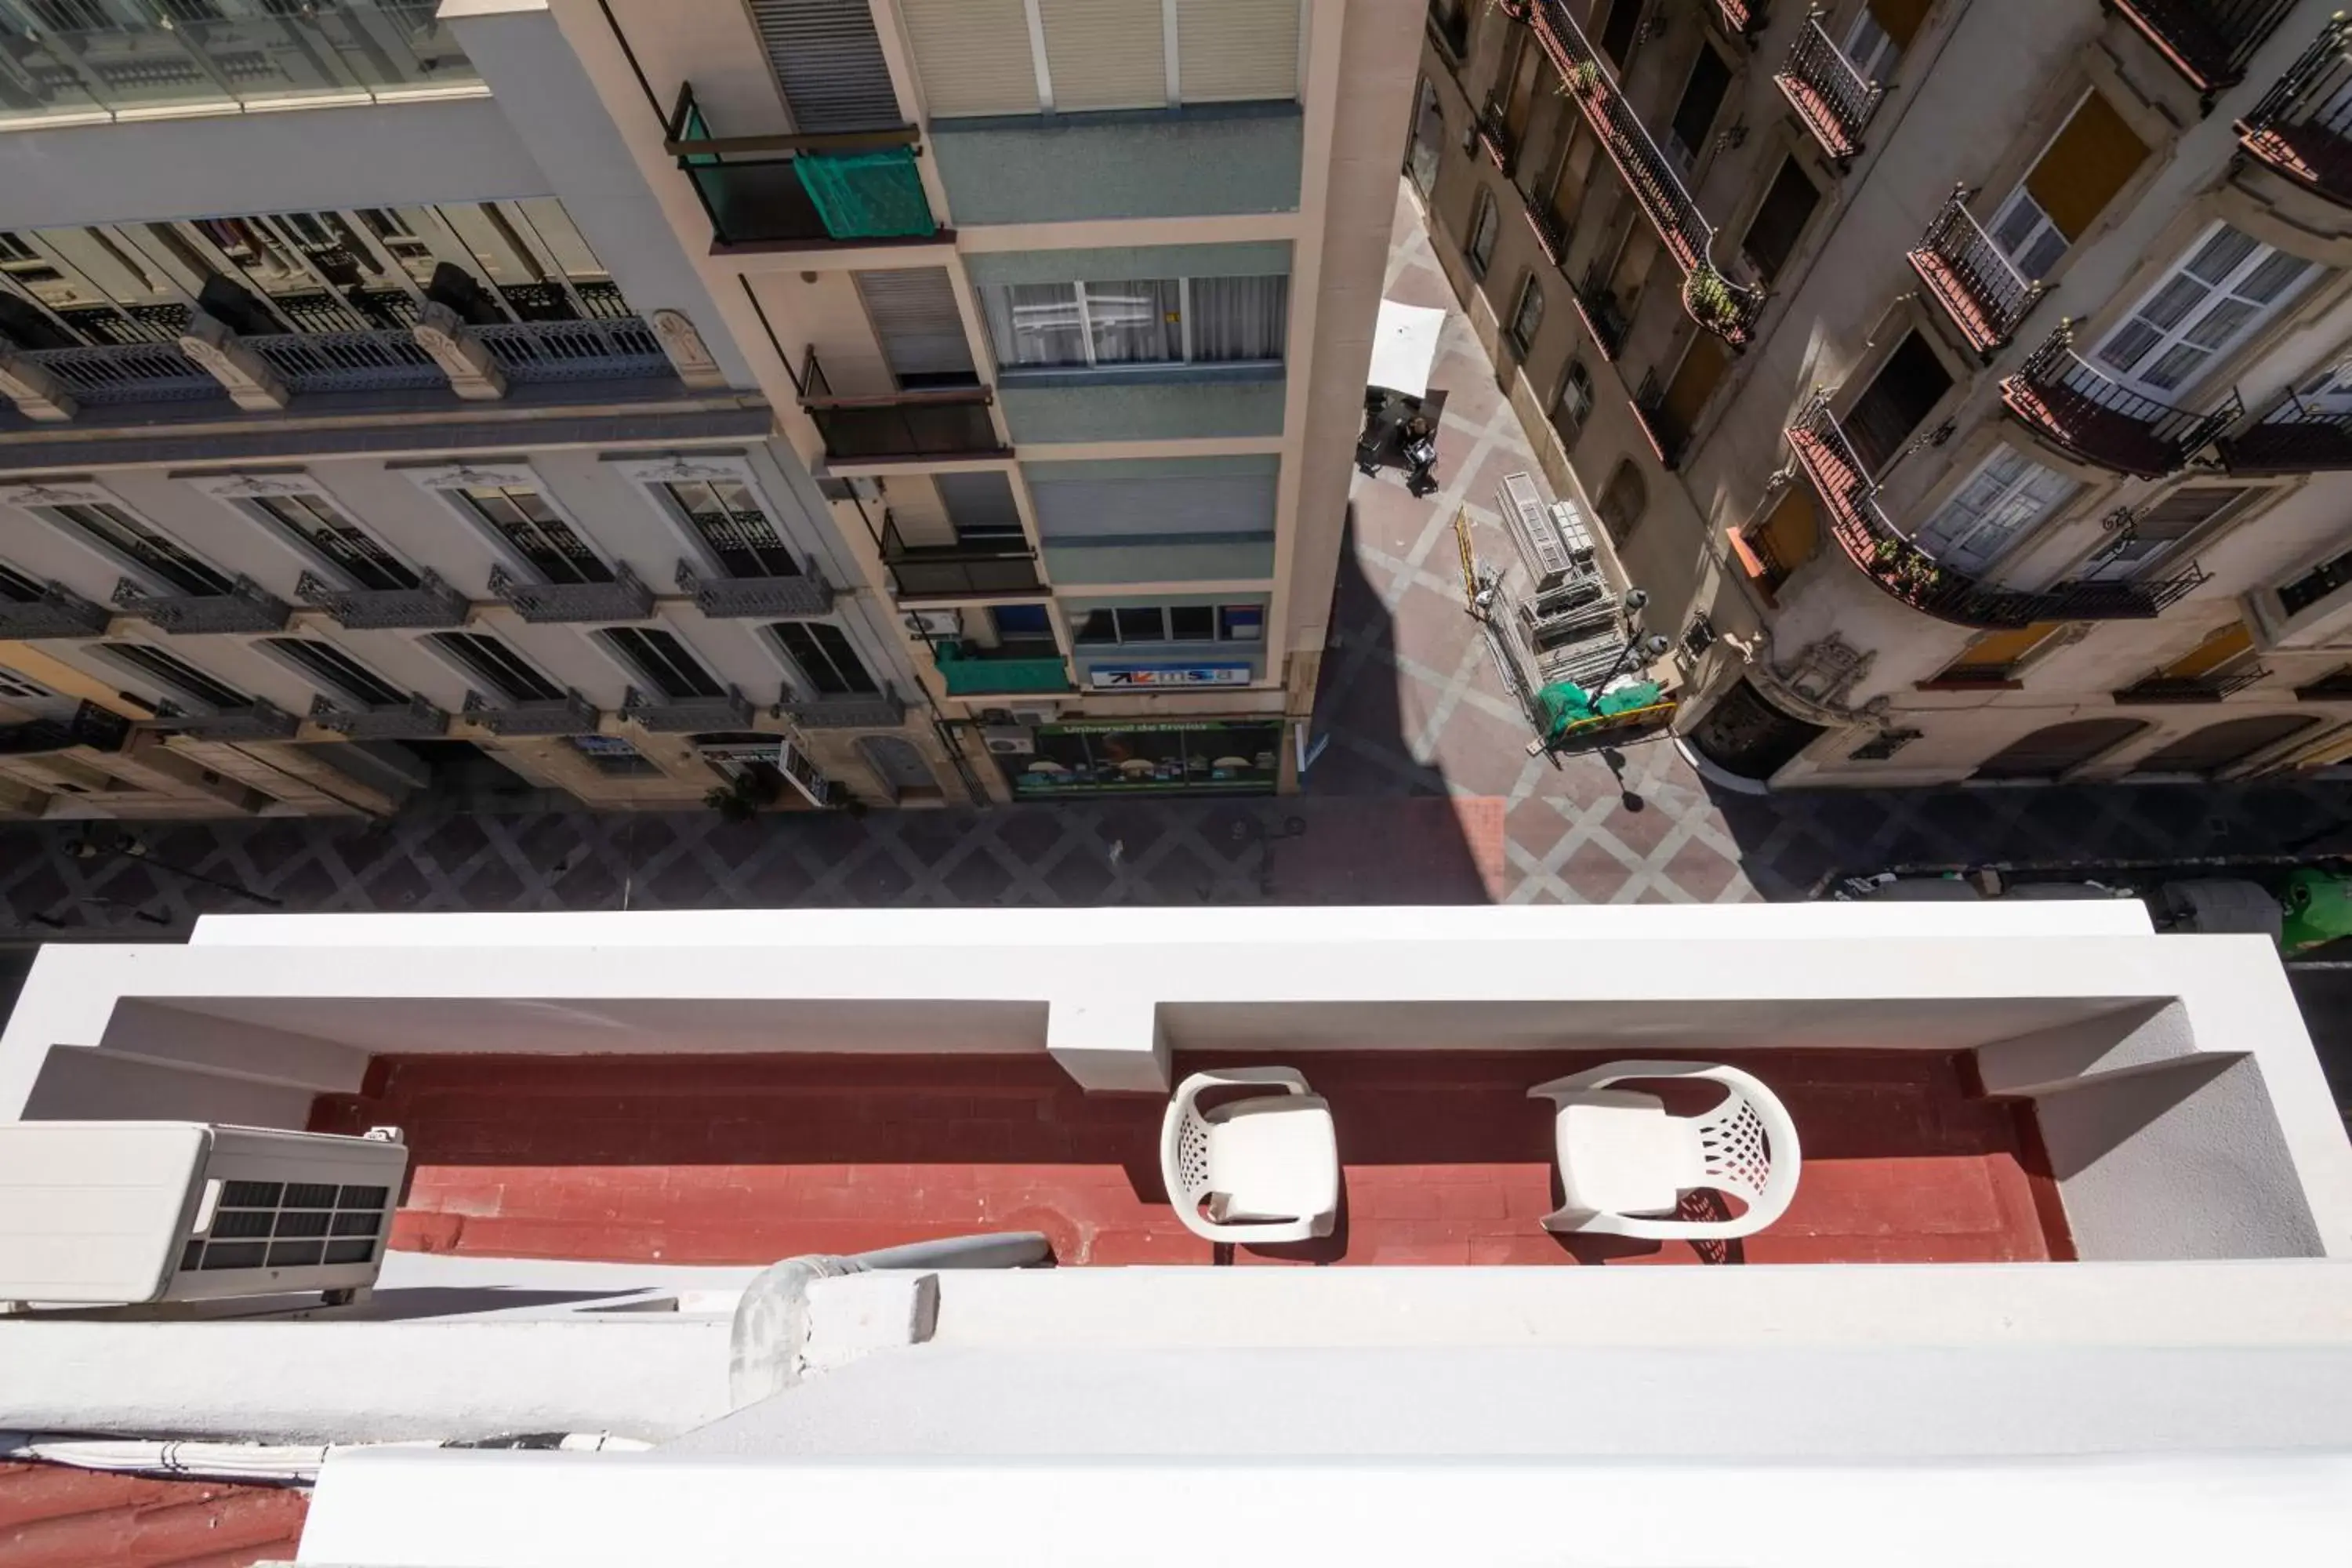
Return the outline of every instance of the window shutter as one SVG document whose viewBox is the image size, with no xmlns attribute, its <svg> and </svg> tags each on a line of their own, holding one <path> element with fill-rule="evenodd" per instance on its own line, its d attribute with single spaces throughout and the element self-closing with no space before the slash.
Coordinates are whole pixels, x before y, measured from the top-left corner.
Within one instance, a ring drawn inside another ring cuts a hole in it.
<svg viewBox="0 0 2352 1568">
<path fill-rule="evenodd" d="M 1969 645 L 1947 675 L 1958 671 L 2005 671 L 2011 668 L 2064 626 L 2062 622 L 2042 622 L 2014 629 L 1990 633 Z"/>
<path fill-rule="evenodd" d="M 974 367 L 951 284 L 945 268 L 856 271 L 853 275 L 891 371 L 900 377 L 973 373 Z"/>
<path fill-rule="evenodd" d="M 1740 249 L 1763 281 L 1769 283 L 1787 262 L 1819 203 L 1821 194 L 1793 157 L 1783 159 L 1780 170 L 1750 223 Z"/>
<path fill-rule="evenodd" d="M 2252 651 L 2253 645 L 2252 633 L 2242 622 L 2225 627 L 2209 637 L 2188 653 L 2162 669 L 2161 677 L 2173 679 L 2195 679 L 2213 673 L 2228 663 Z"/>
<path fill-rule="evenodd" d="M 1813 554 L 1818 543 L 1818 520 L 1810 486 L 1802 483 L 1790 485 L 1759 531 L 1772 559 L 1783 572 L 1792 572 Z"/>
<path fill-rule="evenodd" d="M 1934 0 L 1868 0 L 1867 9 L 1898 50 L 1907 49 L 1920 29 Z"/>
<path fill-rule="evenodd" d="M 1024 0 L 899 0 L 899 12 L 904 20 L 928 115 L 937 119 L 1038 112 L 1040 108 L 1034 63 Z"/>
<path fill-rule="evenodd" d="M 1278 471 L 1269 463 L 1263 471 L 1144 475 L 1126 472 L 1116 477 L 1031 478 L 1030 490 L 1041 536 L 1049 539 L 1100 539 L 1135 536 L 1271 533 L 1276 528 Z M 1080 465 L 1056 465 L 1066 470 Z"/>
<path fill-rule="evenodd" d="M 1038 0 L 1055 109 L 1073 111 L 1165 106 L 1167 101 L 1163 14 L 1160 0 Z"/>
<path fill-rule="evenodd" d="M 1916 428 L 1952 386 L 1951 376 L 1933 350 L 1916 331 L 1906 336 L 1885 363 L 1843 422 L 1850 441 L 1867 471 L 1874 473 L 1895 457 Z"/>
<path fill-rule="evenodd" d="M 2095 91 L 2084 101 L 2024 181 L 2028 193 L 2070 243 L 2079 238 L 2150 153 L 2109 102 Z"/>
<path fill-rule="evenodd" d="M 1297 0 L 1178 0 L 1178 31 L 1181 93 L 1184 102 L 1296 100 L 1298 87 L 1300 19 Z"/>
<path fill-rule="evenodd" d="M 750 0 L 751 17 L 791 111 L 795 130 L 811 133 L 890 127 L 903 123 L 897 98 L 876 29 L 869 0 Z"/>
<path fill-rule="evenodd" d="M 1696 334 L 1664 396 L 1663 410 L 1675 427 L 1686 432 L 1694 428 L 1699 414 L 1720 380 L 1728 362 L 1728 349 L 1722 340 L 1708 332 Z"/>
</svg>

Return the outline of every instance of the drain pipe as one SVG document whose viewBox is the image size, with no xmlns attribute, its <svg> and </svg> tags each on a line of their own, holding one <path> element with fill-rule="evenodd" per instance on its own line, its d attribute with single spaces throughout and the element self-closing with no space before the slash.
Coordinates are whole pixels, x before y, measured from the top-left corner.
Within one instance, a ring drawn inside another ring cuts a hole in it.
<svg viewBox="0 0 2352 1568">
<path fill-rule="evenodd" d="M 1040 1232 L 1012 1232 L 950 1237 L 848 1256 L 802 1255 L 769 1266 L 746 1287 L 733 1317 L 730 1350 L 730 1405 L 737 1409 L 795 1385 L 801 1379 L 810 1328 L 806 1290 L 814 1279 L 875 1271 L 1023 1268 L 1052 1261 L 1049 1238 Z"/>
</svg>

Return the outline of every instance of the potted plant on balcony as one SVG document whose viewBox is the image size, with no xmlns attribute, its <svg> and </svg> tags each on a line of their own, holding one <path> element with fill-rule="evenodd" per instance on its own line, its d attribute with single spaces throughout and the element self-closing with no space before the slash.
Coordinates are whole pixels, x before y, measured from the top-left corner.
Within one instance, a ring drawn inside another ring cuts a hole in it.
<svg viewBox="0 0 2352 1568">
<path fill-rule="evenodd" d="M 1598 92 L 1602 81 L 1601 71 L 1596 60 L 1584 60 L 1573 65 L 1562 79 L 1562 90 L 1580 98 L 1590 98 Z"/>
<path fill-rule="evenodd" d="M 1740 291 L 1711 266 L 1702 265 L 1686 278 L 1681 289 L 1686 310 L 1702 327 L 1722 337 L 1734 338 L 1741 333 L 1746 326 L 1744 305 Z"/>
<path fill-rule="evenodd" d="M 763 766 L 748 766 L 734 774 L 726 784 L 712 787 L 704 796 L 705 804 L 730 823 L 749 822 L 763 809 L 774 804 L 781 795 L 782 780 L 773 770 Z"/>
</svg>

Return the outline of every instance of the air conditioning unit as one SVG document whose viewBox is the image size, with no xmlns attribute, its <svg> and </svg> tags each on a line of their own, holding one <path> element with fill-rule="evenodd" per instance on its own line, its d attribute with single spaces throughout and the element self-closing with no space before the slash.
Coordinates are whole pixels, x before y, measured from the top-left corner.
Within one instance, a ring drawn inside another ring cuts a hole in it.
<svg viewBox="0 0 2352 1568">
<path fill-rule="evenodd" d="M 1009 710 L 1014 720 L 1027 726 L 1051 722 L 1057 717 L 1058 708 L 1052 704 L 1013 704 Z"/>
<path fill-rule="evenodd" d="M 371 1287 L 377 1277 L 407 1165 L 407 1150 L 395 1141 L 181 1122 L 36 1121 L 0 1124 L 0 1301 L 121 1305 L 357 1289 Z"/>
<path fill-rule="evenodd" d="M 902 612 L 905 628 L 911 634 L 919 637 L 961 637 L 962 631 L 961 615 L 958 609 Z"/>
<path fill-rule="evenodd" d="M 1035 750 L 1034 734 L 1027 727 L 1018 725 L 984 727 L 980 732 L 987 751 L 995 755 L 1032 755 Z"/>
</svg>

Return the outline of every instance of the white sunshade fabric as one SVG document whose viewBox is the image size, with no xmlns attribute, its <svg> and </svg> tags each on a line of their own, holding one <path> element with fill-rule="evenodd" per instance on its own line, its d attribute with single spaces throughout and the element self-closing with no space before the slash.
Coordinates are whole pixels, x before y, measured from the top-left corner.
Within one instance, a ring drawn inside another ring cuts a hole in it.
<svg viewBox="0 0 2352 1568">
<path fill-rule="evenodd" d="M 1425 395 L 1445 316 L 1444 310 L 1412 306 L 1385 298 L 1381 302 L 1368 384 L 1415 397 Z"/>
</svg>

